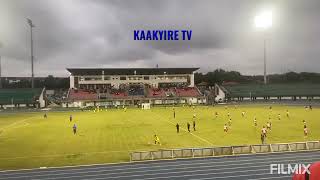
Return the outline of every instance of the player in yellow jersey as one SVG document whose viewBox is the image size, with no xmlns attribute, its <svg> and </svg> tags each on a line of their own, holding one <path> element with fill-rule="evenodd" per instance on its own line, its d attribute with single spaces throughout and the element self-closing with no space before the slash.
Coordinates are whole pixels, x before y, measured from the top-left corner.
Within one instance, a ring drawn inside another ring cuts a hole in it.
<svg viewBox="0 0 320 180">
<path fill-rule="evenodd" d="M 155 133 L 154 138 L 155 146 L 157 144 L 161 145 L 161 143 L 159 138 Z"/>
</svg>

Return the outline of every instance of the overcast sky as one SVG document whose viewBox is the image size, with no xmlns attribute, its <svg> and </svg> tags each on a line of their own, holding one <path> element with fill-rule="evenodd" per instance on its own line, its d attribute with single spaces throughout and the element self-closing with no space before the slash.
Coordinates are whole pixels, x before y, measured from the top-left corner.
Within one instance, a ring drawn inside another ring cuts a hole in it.
<svg viewBox="0 0 320 180">
<path fill-rule="evenodd" d="M 52 75 L 57 76 L 67 76 L 66 67 L 105 67 L 109 68 L 146 67 L 155 67 L 158 63 L 160 67 L 200 67 L 203 73 L 218 68 L 239 71 L 243 74 L 263 74 L 263 39 L 267 38 L 267 57 L 269 73 L 281 73 L 289 71 L 303 71 L 320 72 L 320 0 L 219 0 L 166 0 L 121 0 L 115 1 L 101 0 L 0 0 L 0 54 L 2 58 L 2 75 L 7 76 L 30 76 L 30 30 L 27 23 L 26 18 L 31 18 L 36 26 L 34 30 L 35 56 L 35 76 L 42 76 Z M 162 29 L 166 30 L 175 29 L 189 29 L 193 31 L 192 41 L 133 41 L 133 33 L 134 29 Z M 273 27 L 265 31 L 254 27 L 254 15 L 267 10 L 273 11 Z"/>
</svg>

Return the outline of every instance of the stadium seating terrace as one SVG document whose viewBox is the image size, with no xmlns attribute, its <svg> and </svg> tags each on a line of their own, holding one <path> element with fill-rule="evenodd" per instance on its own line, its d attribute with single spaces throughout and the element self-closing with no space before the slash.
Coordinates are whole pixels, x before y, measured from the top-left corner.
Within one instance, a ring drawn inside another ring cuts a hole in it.
<svg viewBox="0 0 320 180">
<path fill-rule="evenodd" d="M 260 84 L 242 84 L 238 85 L 225 85 L 223 86 L 227 91 L 228 96 L 231 97 L 258 97 L 271 96 L 275 97 L 280 96 L 319 96 L 320 94 L 320 84 L 266 84 L 268 85 Z"/>
<path fill-rule="evenodd" d="M 174 88 L 174 91 L 177 96 L 186 97 L 195 97 L 200 96 L 200 93 L 196 88 L 192 87 L 189 87 L 185 88 Z"/>
<path fill-rule="evenodd" d="M 110 98 L 114 98 L 119 99 L 119 98 L 138 97 L 160 98 L 171 97 L 197 97 L 202 95 L 196 87 L 174 88 L 148 88 L 141 85 L 141 86 L 135 85 L 137 86 L 131 86 L 127 88 L 123 89 L 117 89 L 111 88 L 100 90 L 102 89 L 96 90 L 76 89 L 70 89 L 68 99 L 73 101 L 78 100 L 94 100 Z M 147 92 L 146 94 L 144 93 Z"/>
<path fill-rule="evenodd" d="M 69 100 L 97 100 L 98 98 L 98 94 L 96 92 L 87 90 L 80 90 L 70 89 L 70 91 L 68 97 Z"/>
<path fill-rule="evenodd" d="M 42 89 L 20 88 L 22 89 L 0 89 L 0 104 L 30 104 L 35 103 L 36 99 L 36 97 L 39 97 L 41 93 Z"/>
</svg>

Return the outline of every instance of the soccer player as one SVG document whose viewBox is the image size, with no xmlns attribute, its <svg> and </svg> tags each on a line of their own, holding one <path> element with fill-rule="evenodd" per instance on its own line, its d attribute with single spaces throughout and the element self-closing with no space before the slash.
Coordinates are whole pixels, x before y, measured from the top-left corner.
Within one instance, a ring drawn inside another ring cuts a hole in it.
<svg viewBox="0 0 320 180">
<path fill-rule="evenodd" d="M 230 112 L 229 113 L 228 111 L 227 116 L 230 117 Z"/>
<path fill-rule="evenodd" d="M 159 137 L 155 134 L 154 137 L 155 146 L 157 144 L 161 145 Z"/>
<path fill-rule="evenodd" d="M 76 134 L 77 132 L 77 127 L 75 123 L 73 126 L 73 133 Z"/>
<path fill-rule="evenodd" d="M 278 116 L 278 120 L 281 120 L 281 116 L 279 112 Z"/>
<path fill-rule="evenodd" d="M 286 115 L 288 119 L 289 117 L 289 112 L 290 111 L 286 110 Z"/>
<path fill-rule="evenodd" d="M 187 126 L 188 132 L 190 132 L 190 125 L 188 121 Z"/>
<path fill-rule="evenodd" d="M 173 111 L 173 116 L 174 120 L 176 116 L 176 113 L 174 109 Z"/>
<path fill-rule="evenodd" d="M 44 117 L 46 120 L 47 118 L 47 114 L 45 112 Z"/>
<path fill-rule="evenodd" d="M 271 130 L 271 122 L 267 122 L 267 130 Z"/>
<path fill-rule="evenodd" d="M 176 127 L 177 133 L 179 133 L 179 128 L 180 126 L 177 122 Z"/>
<path fill-rule="evenodd" d="M 304 136 L 307 137 L 308 135 L 308 130 L 306 126 L 304 126 Z"/>
<path fill-rule="evenodd" d="M 197 118 L 196 117 L 196 113 L 193 114 L 193 119 Z"/>
<path fill-rule="evenodd" d="M 242 117 L 245 117 L 245 111 L 242 111 Z"/>
<path fill-rule="evenodd" d="M 254 117 L 254 126 L 257 126 L 257 119 L 258 118 Z"/>
<path fill-rule="evenodd" d="M 73 119 L 72 116 L 72 115 L 70 115 L 69 120 L 71 123 Z"/>
<path fill-rule="evenodd" d="M 304 127 L 306 127 L 306 122 L 307 121 L 303 120 Z"/>
<path fill-rule="evenodd" d="M 267 129 L 265 127 L 264 125 L 261 131 L 262 134 L 265 138 L 267 135 Z"/>
<path fill-rule="evenodd" d="M 310 108 L 307 106 L 305 106 L 305 110 L 308 110 Z"/>
<path fill-rule="evenodd" d="M 196 123 L 197 122 L 193 121 L 193 128 L 195 132 L 196 130 Z"/>
<path fill-rule="evenodd" d="M 226 132 L 228 132 L 228 127 L 226 123 L 224 126 L 224 132 L 228 133 Z"/>
<path fill-rule="evenodd" d="M 264 137 L 263 133 L 261 133 L 261 143 L 264 144 L 265 144 L 265 135 Z"/>
<path fill-rule="evenodd" d="M 232 124 L 232 119 L 230 118 L 228 122 L 228 125 L 231 126 Z"/>
<path fill-rule="evenodd" d="M 219 117 L 218 116 L 218 112 L 215 112 L 215 118 Z"/>
</svg>

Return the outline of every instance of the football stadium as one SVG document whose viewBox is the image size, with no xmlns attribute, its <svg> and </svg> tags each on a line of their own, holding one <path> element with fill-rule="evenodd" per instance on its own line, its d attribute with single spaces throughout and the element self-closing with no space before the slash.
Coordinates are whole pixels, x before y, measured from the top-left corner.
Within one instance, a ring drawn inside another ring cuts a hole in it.
<svg viewBox="0 0 320 180">
<path fill-rule="evenodd" d="M 13 169 L 68 166 L 170 159 L 212 157 L 280 152 L 313 151 L 320 148 L 319 140 L 320 134 L 318 130 L 320 123 L 316 117 L 320 114 L 318 106 L 320 99 L 320 84 L 240 84 L 228 83 L 200 89 L 194 84 L 194 72 L 199 68 L 138 68 L 116 69 L 80 69 L 68 68 L 70 83 L 70 88 L 61 94 L 66 94 L 65 99 L 61 98 L 60 107 L 56 103 L 58 98 L 51 94 L 51 90 L 36 88 L 1 89 L 1 147 L 0 165 L 1 169 Z M 269 129 L 265 138 L 261 140 L 261 132 L 265 128 Z M 304 126 L 308 127 L 306 135 Z"/>
<path fill-rule="evenodd" d="M 132 18 L 145 18 L 145 11 L 153 14 L 160 5 L 154 2 L 138 2 L 143 7 L 136 7 L 137 4 L 119 4 L 115 2 L 79 2 L 55 4 L 32 1 L 30 5 L 23 3 L 0 2 L 0 16 L 2 3 L 14 12 L 8 16 L 14 23 L 16 18 L 28 14 L 32 17 L 27 19 L 31 66 L 31 74 L 29 70 L 30 62 L 25 63 L 22 46 L 9 42 L 14 40 L 11 30 L 18 25 L 9 25 L 7 31 L 0 31 L 0 59 L 0 180 L 9 179 L 171 179 L 220 179 L 251 180 L 275 179 L 320 180 L 320 78 L 319 69 L 313 60 L 320 56 L 309 57 L 317 53 L 315 49 L 306 56 L 303 51 L 310 52 L 307 48 L 296 50 L 293 55 L 283 54 L 276 56 L 275 47 L 270 53 L 267 49 L 270 39 L 263 35 L 263 53 L 246 55 L 251 47 L 253 51 L 259 51 L 241 38 L 219 32 L 246 33 L 229 30 L 235 27 L 242 29 L 236 24 L 222 30 L 213 31 L 213 35 L 228 36 L 223 39 L 215 39 L 223 45 L 230 42 L 230 36 L 235 38 L 230 44 L 240 46 L 241 51 L 232 49 L 232 55 L 222 52 L 229 46 L 219 49 L 220 45 L 210 44 L 212 34 L 202 39 L 202 32 L 195 26 L 188 28 L 178 26 L 167 29 L 146 26 L 134 26 Z M 122 34 L 128 26 L 133 26 L 130 35 L 132 41 L 118 35 L 114 29 L 109 29 L 112 37 L 105 34 L 106 27 L 102 27 L 103 23 L 93 21 L 105 13 L 99 8 L 110 8 L 110 16 L 116 15 L 119 21 L 110 24 L 115 27 L 124 22 L 120 30 Z M 179 12 L 196 9 L 194 24 L 200 23 L 204 12 L 197 7 L 205 8 L 213 2 L 193 3 L 193 7 L 175 6 Z M 265 31 L 272 26 L 272 12 L 267 11 L 255 17 L 256 28 L 261 28 Z M 243 14 L 261 3 L 242 1 L 248 5 L 237 10 L 239 22 Z M 83 10 L 93 10 L 91 15 L 84 16 L 93 24 L 79 22 L 73 15 L 83 15 Z M 61 12 L 58 18 L 49 17 L 45 12 L 34 9 L 32 5 L 55 13 L 58 8 Z M 53 27 L 48 22 L 64 21 L 55 30 L 41 28 Z M 282 61 L 292 62 L 285 71 L 279 70 Z M 65 40 L 51 39 L 56 30 Z M 309 63 L 301 63 L 297 58 L 311 57 Z M 220 4 L 223 12 L 232 12 Z M 271 63 L 267 67 L 267 58 L 270 54 Z M 37 16 L 31 12 L 42 13 L 44 17 Z M 157 22 L 157 18 L 151 16 L 152 22 Z M 299 9 L 301 4 L 296 2 L 295 7 Z M 38 54 L 40 60 L 36 60 L 34 53 Z M 170 14 L 169 7 L 162 7 Z M 187 49 L 186 55 L 178 55 Z M 34 19 L 38 21 L 40 27 L 36 26 Z M 241 57 L 233 62 L 228 60 Z M 300 32 L 307 37 L 308 32 Z M 280 7 L 284 4 L 273 3 Z M 72 22 L 66 23 L 65 17 Z M 259 63 L 252 61 L 253 56 Z M 124 17 L 130 13 L 133 17 Z M 290 70 L 289 66 L 293 66 L 295 70 Z M 276 23 L 275 32 L 279 28 Z M 208 60 L 203 54 L 210 56 Z M 89 37 L 89 32 L 95 34 Z M 147 53 L 155 51 L 153 55 Z"/>
</svg>

